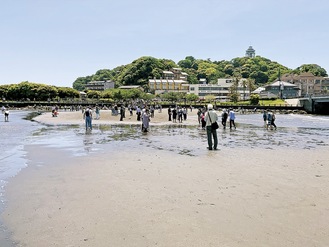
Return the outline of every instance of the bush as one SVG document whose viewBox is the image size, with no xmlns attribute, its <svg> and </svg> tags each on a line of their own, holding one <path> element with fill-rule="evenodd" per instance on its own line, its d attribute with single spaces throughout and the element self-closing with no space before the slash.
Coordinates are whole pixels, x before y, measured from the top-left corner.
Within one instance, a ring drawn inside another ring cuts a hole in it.
<svg viewBox="0 0 329 247">
<path fill-rule="evenodd" d="M 252 94 L 250 97 L 250 104 L 253 105 L 258 105 L 259 103 L 259 95 L 257 94 Z"/>
</svg>

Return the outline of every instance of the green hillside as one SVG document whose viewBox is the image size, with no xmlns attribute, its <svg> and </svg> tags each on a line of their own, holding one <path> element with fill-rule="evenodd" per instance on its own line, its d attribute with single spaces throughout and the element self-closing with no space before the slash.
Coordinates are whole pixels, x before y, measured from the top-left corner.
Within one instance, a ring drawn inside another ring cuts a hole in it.
<svg viewBox="0 0 329 247">
<path fill-rule="evenodd" d="M 135 60 L 130 64 L 119 66 L 113 69 L 104 69 L 98 70 L 95 74 L 77 78 L 73 84 L 73 88 L 81 91 L 85 89 L 86 83 L 90 81 L 113 80 L 117 86 L 126 85 L 140 85 L 146 88 L 149 78 L 161 78 L 163 70 L 168 70 L 175 67 L 180 67 L 185 72 L 189 74 L 188 79 L 189 83 L 194 84 L 199 83 L 199 78 L 206 78 L 209 83 L 216 83 L 218 78 L 244 78 L 251 79 L 258 86 L 274 81 L 278 78 L 278 74 L 291 73 L 298 74 L 302 72 L 310 72 L 317 76 L 327 76 L 326 70 L 315 64 L 306 64 L 294 69 L 286 67 L 276 62 L 260 56 L 252 58 L 246 57 L 241 57 L 235 58 L 230 61 L 216 61 L 197 59 L 192 56 L 187 57 L 176 64 L 174 61 L 167 59 L 160 59 L 145 56 Z"/>
</svg>

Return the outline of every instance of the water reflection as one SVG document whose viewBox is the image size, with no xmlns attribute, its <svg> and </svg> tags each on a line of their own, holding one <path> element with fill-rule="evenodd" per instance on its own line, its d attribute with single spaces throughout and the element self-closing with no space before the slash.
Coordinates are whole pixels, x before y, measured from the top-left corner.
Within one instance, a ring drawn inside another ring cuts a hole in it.
<svg viewBox="0 0 329 247">
<path fill-rule="evenodd" d="M 198 156 L 207 153 L 206 147 L 207 145 L 206 136 L 206 132 L 197 126 L 176 125 L 158 126 L 151 126 L 150 130 L 147 134 L 142 133 L 139 125 L 99 125 L 94 127 L 91 133 L 86 133 L 84 128 L 65 126 L 52 127 L 40 130 L 45 138 L 41 138 L 37 142 L 45 145 L 69 149 L 74 151 L 74 155 L 84 155 L 88 153 L 100 151 L 107 152 L 137 148 L 143 151 L 143 148 L 171 151 L 181 155 Z M 328 146 L 329 134 L 328 128 L 304 127 L 289 126 L 283 127 L 279 127 L 277 131 L 271 130 L 266 130 L 260 122 L 259 126 L 241 122 L 236 130 L 224 129 L 218 129 L 219 144 L 220 149 L 245 148 L 260 148 L 269 149 L 286 148 L 309 149 L 315 148 L 321 146 Z"/>
</svg>

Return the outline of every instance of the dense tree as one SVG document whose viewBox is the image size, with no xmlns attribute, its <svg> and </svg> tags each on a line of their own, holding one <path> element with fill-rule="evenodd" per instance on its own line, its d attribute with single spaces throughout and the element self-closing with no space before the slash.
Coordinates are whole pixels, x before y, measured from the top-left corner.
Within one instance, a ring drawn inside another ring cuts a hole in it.
<svg viewBox="0 0 329 247">
<path fill-rule="evenodd" d="M 176 65 L 173 61 L 162 59 L 162 60 L 151 57 L 141 57 L 125 67 L 118 79 L 117 77 L 119 85 L 140 85 L 147 84 L 149 79 L 155 77 L 159 75 L 159 69 L 163 71 L 164 70 L 168 70 Z"/>
<path fill-rule="evenodd" d="M 188 56 L 183 60 L 179 61 L 178 64 L 181 68 L 190 69 L 198 70 L 198 63 L 197 63 L 195 58 L 192 56 Z"/>
<path fill-rule="evenodd" d="M 302 72 L 309 72 L 316 76 L 319 76 L 324 77 L 328 76 L 328 75 L 325 69 L 316 64 L 304 64 L 294 70 L 295 73 L 300 74 Z"/>
<path fill-rule="evenodd" d="M 78 98 L 80 97 L 79 91 L 76 90 L 72 88 L 66 87 L 59 87 L 57 88 L 58 92 L 58 97 L 60 97 L 62 99 L 71 98 L 69 99 Z"/>
<path fill-rule="evenodd" d="M 0 98 L 3 99 L 7 99 L 7 93 L 10 85 L 0 85 Z"/>
<path fill-rule="evenodd" d="M 86 84 L 91 81 L 92 81 L 92 76 L 87 76 L 85 77 L 78 77 L 73 83 L 73 88 L 79 91 L 84 91 L 85 89 Z"/>
<path fill-rule="evenodd" d="M 178 101 L 178 99 L 180 99 L 181 94 L 177 92 L 167 92 L 169 93 L 165 93 L 160 96 L 162 100 L 165 100 L 170 102 L 173 103 Z"/>
<path fill-rule="evenodd" d="M 93 75 L 84 77 L 80 77 L 73 83 L 73 87 L 78 90 L 84 90 L 86 83 L 92 80 L 101 80 L 110 79 L 115 81 L 116 87 L 123 85 L 140 85 L 148 92 L 148 80 L 151 78 L 161 78 L 164 70 L 169 70 L 175 67 L 179 67 L 188 74 L 188 83 L 193 84 L 199 83 L 200 78 L 206 78 L 208 83 L 216 83 L 218 78 L 233 78 L 238 72 L 242 78 L 253 80 L 254 84 L 259 86 L 279 79 L 279 70 L 281 74 L 288 73 L 292 73 L 293 70 L 261 56 L 257 56 L 253 58 L 245 57 L 238 57 L 228 61 L 225 60 L 212 62 L 210 59 L 197 59 L 192 56 L 188 56 L 176 64 L 174 61 L 167 59 L 160 59 L 145 56 L 135 60 L 129 64 L 117 67 L 111 70 L 105 69 L 99 70 Z M 312 65 L 302 65 L 293 71 L 298 74 L 302 72 L 309 72 L 319 76 L 327 76 L 327 72 L 318 65 L 310 64 Z"/>
<path fill-rule="evenodd" d="M 90 99 L 99 99 L 101 96 L 101 92 L 99 91 L 92 90 L 88 90 L 87 93 L 87 97 Z"/>
<path fill-rule="evenodd" d="M 258 94 L 253 94 L 251 95 L 250 96 L 250 104 L 253 105 L 258 105 L 260 98 Z"/>
<path fill-rule="evenodd" d="M 197 95 L 193 94 L 187 94 L 186 97 L 187 100 L 191 102 L 198 100 L 199 98 Z"/>
<path fill-rule="evenodd" d="M 92 81 L 103 81 L 112 80 L 113 78 L 113 73 L 112 75 L 111 70 L 107 69 L 101 69 L 103 70 L 98 70 L 92 77 Z"/>
<path fill-rule="evenodd" d="M 54 99 L 59 97 L 63 99 L 71 98 L 70 99 L 79 97 L 79 92 L 71 88 L 63 87 L 50 86 L 50 85 L 34 83 L 25 81 L 27 82 L 22 82 L 18 84 L 13 84 L 2 86 L 0 88 L 0 95 L 8 100 L 32 100 L 45 101 L 49 99 Z"/>
</svg>

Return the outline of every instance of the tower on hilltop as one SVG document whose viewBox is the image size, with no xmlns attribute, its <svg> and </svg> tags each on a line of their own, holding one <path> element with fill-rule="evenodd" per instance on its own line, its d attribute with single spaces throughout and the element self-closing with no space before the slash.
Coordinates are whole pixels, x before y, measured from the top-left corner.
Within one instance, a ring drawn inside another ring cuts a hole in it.
<svg viewBox="0 0 329 247">
<path fill-rule="evenodd" d="M 255 50 L 251 47 L 253 46 L 249 46 L 249 47 L 246 51 L 246 55 L 245 56 L 250 58 L 254 58 L 255 56 Z"/>
</svg>

